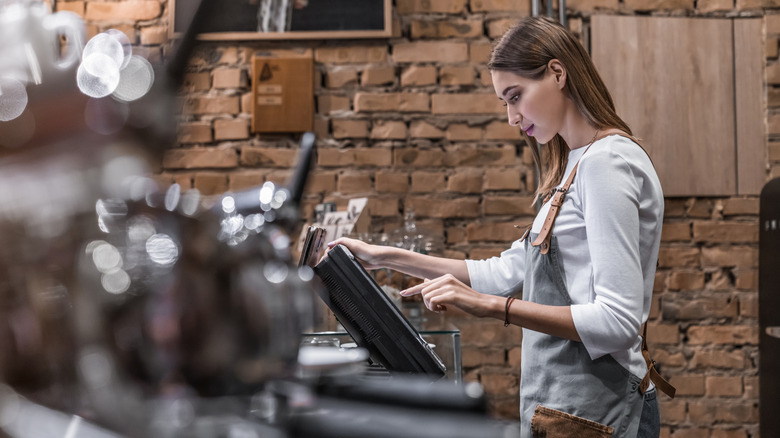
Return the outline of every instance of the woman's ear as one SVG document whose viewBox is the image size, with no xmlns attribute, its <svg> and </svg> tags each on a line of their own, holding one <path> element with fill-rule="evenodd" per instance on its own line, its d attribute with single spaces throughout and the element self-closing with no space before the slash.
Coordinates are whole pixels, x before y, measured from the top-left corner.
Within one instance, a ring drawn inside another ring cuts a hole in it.
<svg viewBox="0 0 780 438">
<path fill-rule="evenodd" d="M 549 71 L 553 73 L 557 86 L 558 84 L 559 89 L 563 89 L 566 84 L 567 74 L 566 69 L 560 61 L 556 59 L 553 59 L 548 62 L 548 67 Z"/>
</svg>

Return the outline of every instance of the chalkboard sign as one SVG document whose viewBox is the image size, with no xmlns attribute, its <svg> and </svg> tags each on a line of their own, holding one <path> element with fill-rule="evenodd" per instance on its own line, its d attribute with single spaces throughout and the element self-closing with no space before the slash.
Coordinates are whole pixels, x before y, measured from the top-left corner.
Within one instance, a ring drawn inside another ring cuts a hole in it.
<svg viewBox="0 0 780 438">
<path fill-rule="evenodd" d="M 216 12 L 210 15 L 198 39 L 207 40 L 302 39 L 347 38 L 386 38 L 392 35 L 391 0 L 222 0 L 219 5 Z M 171 37 L 177 37 L 186 30 L 201 0 L 170 0 Z"/>
</svg>

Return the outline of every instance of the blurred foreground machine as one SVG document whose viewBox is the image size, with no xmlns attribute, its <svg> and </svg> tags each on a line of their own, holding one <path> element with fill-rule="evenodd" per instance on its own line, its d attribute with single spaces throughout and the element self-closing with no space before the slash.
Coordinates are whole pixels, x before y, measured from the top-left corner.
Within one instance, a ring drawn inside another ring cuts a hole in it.
<svg viewBox="0 0 780 438">
<path fill-rule="evenodd" d="M 21 116 L 0 123 L 0 344 L 0 435 L 16 438 L 198 437 L 431 436 L 515 436 L 514 425 L 488 419 L 484 411 L 484 395 L 472 386 L 443 385 L 400 379 L 379 381 L 296 378 L 301 335 L 311 325 L 315 283 L 311 268 L 294 266 L 289 253 L 290 236 L 299 222 L 297 205 L 302 193 L 315 140 L 312 134 L 302 135 L 299 162 L 292 181 L 284 188 L 269 183 L 241 193 L 208 198 L 174 185 L 162 192 L 151 177 L 164 149 L 175 143 L 175 97 L 200 24 L 218 1 L 204 1 L 169 65 L 156 69 L 152 92 L 135 102 L 88 98 L 76 86 L 76 65 L 51 62 L 52 50 L 36 26 L 22 26 L 42 68 L 25 64 L 33 55 L 1 58 L 0 74 L 34 74 L 27 91 L 29 101 Z M 19 12 L 42 19 L 39 1 L 0 2 L 0 22 Z M 69 50 L 81 51 L 83 24 L 80 32 L 68 34 Z M 14 53 L 19 40 L 0 39 L 0 54 Z M 101 129 L 117 123 L 110 115 L 124 114 L 118 129 Z M 426 407 L 413 404 L 425 399 Z"/>
</svg>

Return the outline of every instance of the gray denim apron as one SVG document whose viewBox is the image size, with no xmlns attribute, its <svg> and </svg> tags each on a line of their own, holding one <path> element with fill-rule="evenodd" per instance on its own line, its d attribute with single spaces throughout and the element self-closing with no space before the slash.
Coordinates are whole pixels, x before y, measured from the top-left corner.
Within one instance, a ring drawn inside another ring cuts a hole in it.
<svg viewBox="0 0 780 438">
<path fill-rule="evenodd" d="M 643 395 L 639 390 L 640 378 L 633 375 L 608 354 L 592 361 L 582 343 L 561 338 L 523 328 L 520 394 L 520 412 L 523 438 L 534 436 L 545 436 L 552 438 L 559 436 L 608 436 L 609 427 L 614 428 L 613 437 L 636 437 L 643 406 Z M 556 236 L 550 236 L 550 247 L 547 254 L 542 254 L 539 246 L 530 245 L 536 235 L 526 239 L 526 275 L 523 290 L 523 300 L 545 305 L 570 306 L 572 302 L 567 289 Z M 567 433 L 560 435 L 553 430 L 539 431 L 532 435 L 532 418 L 538 430 L 541 423 L 539 405 L 590 421 L 583 422 L 575 419 L 573 424 L 596 422 L 606 426 L 603 430 L 606 434 L 597 435 L 575 432 L 576 426 L 566 426 Z"/>
</svg>

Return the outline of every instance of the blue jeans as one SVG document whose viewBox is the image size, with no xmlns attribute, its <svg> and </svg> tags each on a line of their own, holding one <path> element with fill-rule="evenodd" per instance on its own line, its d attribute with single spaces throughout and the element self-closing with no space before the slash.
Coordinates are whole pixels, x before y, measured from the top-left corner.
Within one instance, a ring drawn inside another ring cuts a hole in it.
<svg viewBox="0 0 780 438">
<path fill-rule="evenodd" d="M 646 392 L 644 396 L 644 401 L 637 438 L 658 438 L 660 435 L 660 415 L 656 388 Z"/>
</svg>

